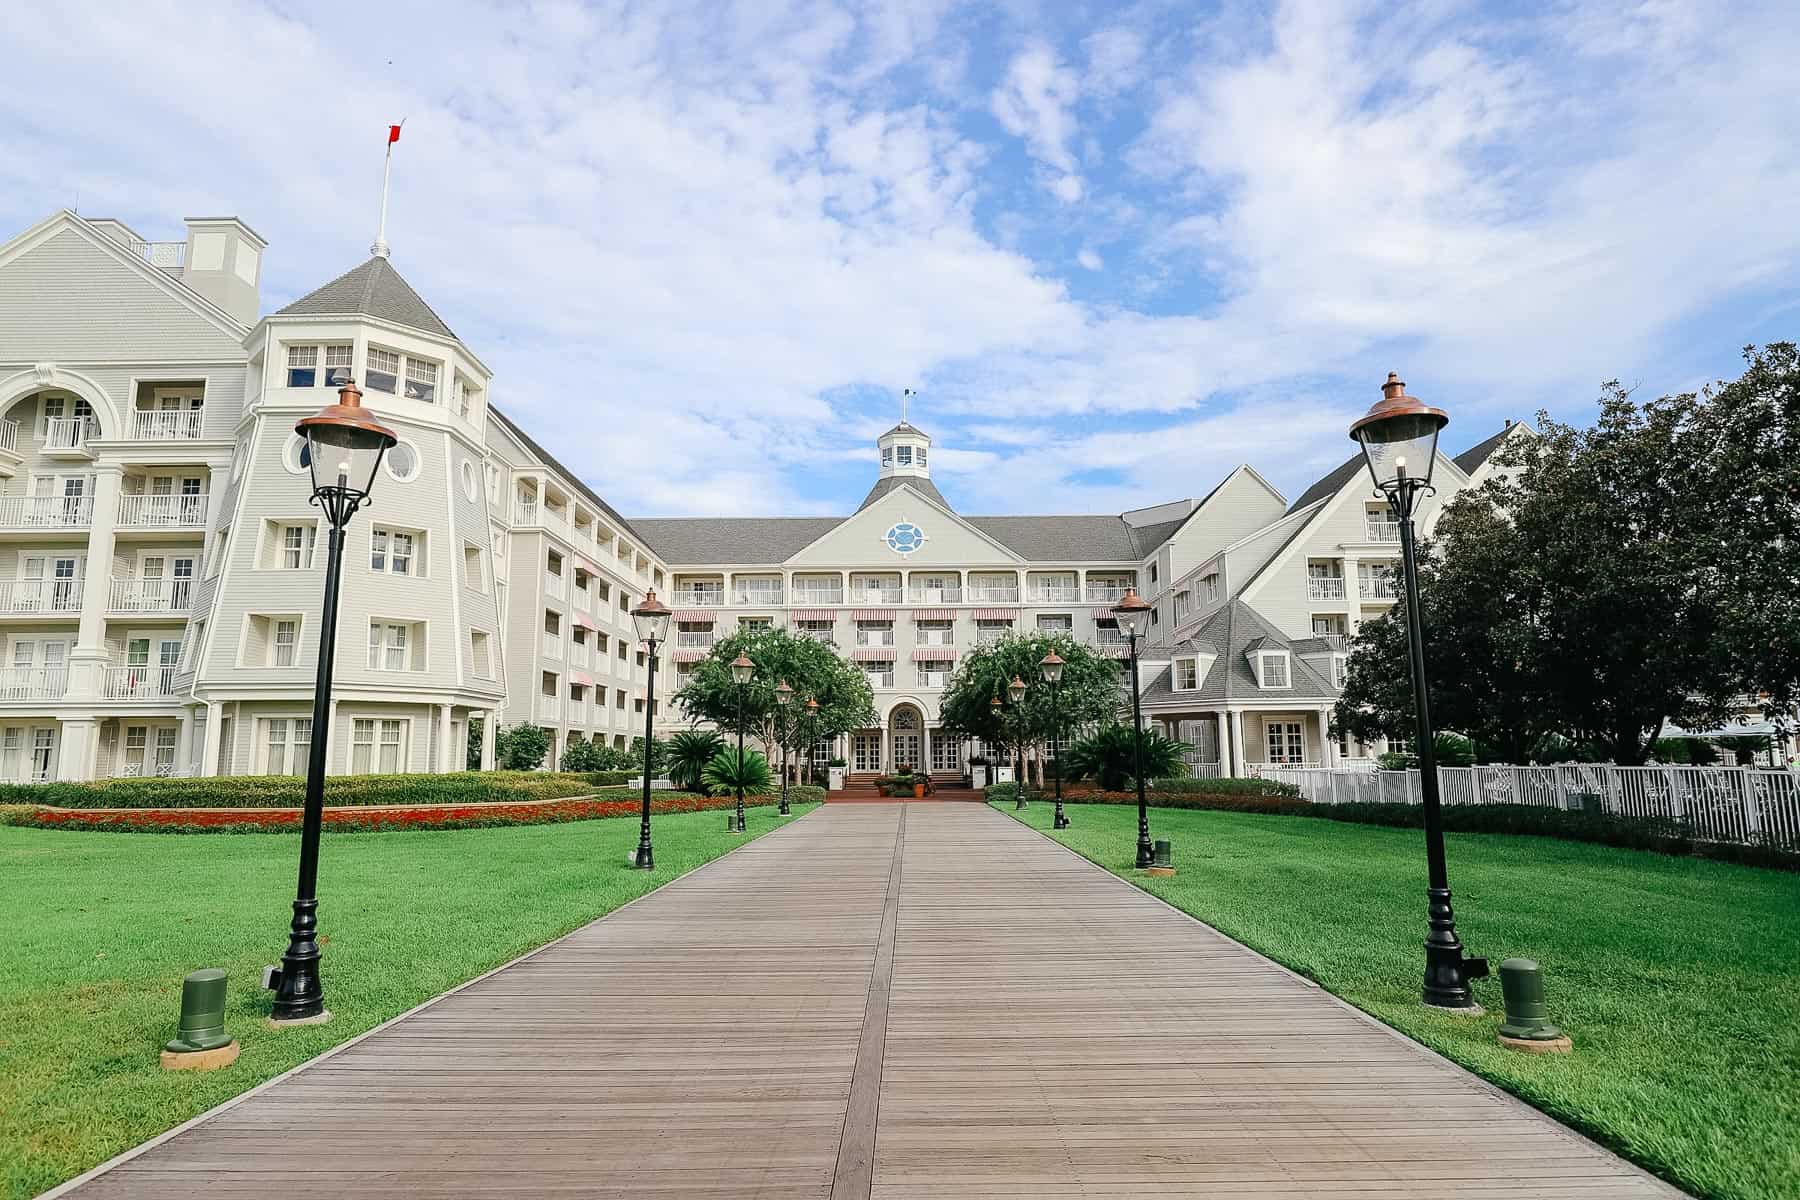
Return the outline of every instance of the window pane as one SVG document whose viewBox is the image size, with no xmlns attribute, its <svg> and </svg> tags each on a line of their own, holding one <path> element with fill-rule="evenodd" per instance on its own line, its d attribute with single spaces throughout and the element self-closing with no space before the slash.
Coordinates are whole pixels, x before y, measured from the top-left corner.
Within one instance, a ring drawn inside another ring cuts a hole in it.
<svg viewBox="0 0 1800 1200">
<path fill-rule="evenodd" d="M 366 388 L 391 394 L 396 391 L 400 362 L 399 354 L 371 346 L 367 352 L 364 384 Z"/>
</svg>

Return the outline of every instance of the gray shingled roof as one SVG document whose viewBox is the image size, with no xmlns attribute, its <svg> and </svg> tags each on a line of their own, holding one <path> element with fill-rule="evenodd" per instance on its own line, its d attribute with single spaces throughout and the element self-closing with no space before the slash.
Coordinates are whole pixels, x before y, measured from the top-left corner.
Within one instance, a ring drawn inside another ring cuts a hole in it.
<svg viewBox="0 0 1800 1200">
<path fill-rule="evenodd" d="M 954 511 L 951 506 L 928 477 L 898 476 L 892 476 L 878 479 L 856 511 L 860 512 L 902 484 L 909 486 L 931 499 L 946 509 Z"/>
<path fill-rule="evenodd" d="M 1312 504 L 1330 497 L 1340 491 L 1348 481 L 1364 468 L 1364 458 L 1360 451 L 1338 467 L 1312 484 L 1288 509 L 1286 513 L 1291 514 Z"/>
<path fill-rule="evenodd" d="M 1454 457 L 1452 461 L 1467 474 L 1472 474 L 1495 453 L 1513 428 L 1509 422 L 1501 431 L 1481 441 L 1461 454 Z"/>
<path fill-rule="evenodd" d="M 793 517 L 785 518 L 733 517 L 723 518 L 705 517 L 701 518 L 637 518 L 631 522 L 654 551 L 670 565 L 695 564 L 758 564 L 782 562 L 843 523 L 844 517 Z"/>
<path fill-rule="evenodd" d="M 447 325 L 399 274 L 386 258 L 372 257 L 364 263 L 281 309 L 277 315 L 368 315 L 444 337 L 456 337 Z"/>
<path fill-rule="evenodd" d="M 490 403 L 488 407 L 489 414 L 498 419 L 502 426 L 532 453 L 557 470 L 621 529 L 639 543 L 648 543 L 646 536 L 589 487 L 573 472 L 537 443 L 497 407 Z"/>
<path fill-rule="evenodd" d="M 1232 600 L 1199 627 L 1189 640 L 1221 648 L 1198 691 L 1172 692 L 1168 672 L 1164 670 L 1144 691 L 1143 702 L 1202 703 L 1230 701 L 1335 700 L 1339 691 L 1294 651 L 1293 641 L 1283 636 L 1242 600 Z M 1246 656 L 1252 647 L 1290 650 L 1291 688 L 1266 690 L 1259 688 Z"/>
</svg>

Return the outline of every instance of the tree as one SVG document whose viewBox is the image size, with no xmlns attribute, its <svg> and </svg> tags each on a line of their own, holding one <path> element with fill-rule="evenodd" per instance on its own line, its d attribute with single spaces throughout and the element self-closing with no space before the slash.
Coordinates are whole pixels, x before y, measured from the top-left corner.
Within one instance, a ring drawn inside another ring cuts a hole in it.
<svg viewBox="0 0 1800 1200">
<path fill-rule="evenodd" d="M 1039 632 L 1031 635 L 1010 635 L 988 645 L 977 645 L 962 657 L 940 700 L 941 724 L 948 735 L 973 738 L 1009 748 L 1022 756 L 1027 749 L 1045 747 L 1058 732 L 1052 720 L 1050 687 L 1042 681 L 1040 662 L 1051 649 L 1065 660 L 1056 713 L 1065 742 L 1079 730 L 1117 719 L 1124 699 L 1119 660 L 1105 657 L 1068 635 Z M 1024 700 L 1017 704 L 1007 698 L 1007 686 L 1015 676 L 1028 685 Z M 1003 700 L 997 713 L 991 702 L 996 695 Z"/>
<path fill-rule="evenodd" d="M 805 737 L 828 738 L 870 725 L 876 719 L 872 690 L 864 674 L 838 656 L 834 647 L 781 629 L 741 628 L 716 642 L 707 658 L 696 665 L 689 683 L 675 693 L 675 699 L 695 722 L 706 721 L 729 735 L 737 734 L 739 691 L 728 666 L 741 652 L 756 665 L 751 681 L 743 691 L 744 734 L 771 749 L 799 750 Z M 817 717 L 809 731 L 797 717 L 809 698 L 818 701 Z M 789 713 L 776 702 L 776 685 L 784 680 L 794 692 Z"/>
<path fill-rule="evenodd" d="M 1069 779 L 1093 776 L 1105 791 L 1124 791 L 1128 780 L 1134 779 L 1137 764 L 1132 725 L 1110 721 L 1068 747 L 1062 759 Z M 1185 775 L 1184 745 L 1153 729 L 1145 729 L 1142 738 L 1143 767 L 1146 782 Z"/>
<path fill-rule="evenodd" d="M 514 770 L 536 770 L 542 765 L 549 749 L 550 737 L 547 730 L 531 724 L 519 724 L 499 730 L 496 740 L 496 760 L 501 769 Z"/>
<path fill-rule="evenodd" d="M 612 761 L 612 756 L 609 748 L 590 740 L 571 742 L 565 751 L 560 764 L 561 771 L 570 772 L 595 772 L 609 769 Z"/>
<path fill-rule="evenodd" d="M 667 743 L 665 739 L 656 738 L 652 740 L 650 751 L 650 770 L 653 778 L 659 776 L 665 767 L 667 760 Z M 619 768 L 639 771 L 643 769 L 645 754 L 644 738 L 640 735 L 632 739 L 627 759 Z"/>
<path fill-rule="evenodd" d="M 725 746 L 724 740 L 717 732 L 710 730 L 687 730 L 675 733 L 669 740 L 668 759 L 669 777 L 678 789 L 694 791 L 701 790 L 703 775 L 706 767 Z"/>
<path fill-rule="evenodd" d="M 741 764 L 735 746 L 720 749 L 702 770 L 701 781 L 708 793 L 715 796 L 734 795 L 741 782 L 742 790 L 747 794 L 761 794 L 767 792 L 772 777 L 767 759 L 757 751 L 746 751 Z"/>
</svg>

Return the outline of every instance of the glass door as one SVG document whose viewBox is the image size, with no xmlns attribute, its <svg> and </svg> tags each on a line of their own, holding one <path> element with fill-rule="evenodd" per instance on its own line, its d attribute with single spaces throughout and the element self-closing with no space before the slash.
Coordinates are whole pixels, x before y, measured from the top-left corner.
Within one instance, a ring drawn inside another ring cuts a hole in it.
<svg viewBox="0 0 1800 1200">
<path fill-rule="evenodd" d="M 936 772 L 952 772 L 960 769 L 959 752 L 959 742 L 952 736 L 940 728 L 931 730 L 931 771 Z"/>
<path fill-rule="evenodd" d="M 852 769 L 858 772 L 875 772 L 880 770 L 880 734 L 872 732 L 861 732 L 853 735 L 852 742 L 853 749 L 852 762 Z"/>
</svg>

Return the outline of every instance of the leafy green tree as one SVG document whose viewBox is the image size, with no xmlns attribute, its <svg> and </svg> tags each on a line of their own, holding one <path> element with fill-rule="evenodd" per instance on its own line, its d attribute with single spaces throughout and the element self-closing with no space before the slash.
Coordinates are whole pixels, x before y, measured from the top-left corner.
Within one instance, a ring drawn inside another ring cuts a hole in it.
<svg viewBox="0 0 1800 1200">
<path fill-rule="evenodd" d="M 702 781 L 706 790 L 713 796 L 735 795 L 740 782 L 745 795 L 766 793 L 769 789 L 772 777 L 768 762 L 764 755 L 754 750 L 746 750 L 741 766 L 736 747 L 730 746 L 719 750 L 703 769 Z"/>
<path fill-rule="evenodd" d="M 1720 750 L 1729 752 L 1734 756 L 1735 764 L 1741 766 L 1754 766 L 1756 756 L 1766 751 L 1769 747 L 1769 737 L 1761 735 L 1734 735 L 1711 739 Z"/>
<path fill-rule="evenodd" d="M 542 766 L 549 749 L 550 735 L 546 729 L 530 724 L 520 724 L 499 729 L 496 739 L 496 761 L 503 770 L 535 770 Z"/>
<path fill-rule="evenodd" d="M 1121 791 L 1135 778 L 1136 760 L 1132 726 L 1115 722 L 1102 725 L 1066 748 L 1061 761 L 1069 779 L 1094 778 L 1105 791 Z M 1146 782 L 1185 775 L 1184 745 L 1152 728 L 1146 728 L 1142 736 L 1143 769 Z"/>
<path fill-rule="evenodd" d="M 651 771 L 652 777 L 661 777 L 667 765 L 667 743 L 665 739 L 657 738 L 652 740 L 650 751 Z M 618 769 L 641 771 L 644 763 L 645 749 L 643 736 L 637 736 L 632 739 L 627 759 Z"/>
<path fill-rule="evenodd" d="M 679 789 L 697 791 L 701 788 L 705 768 L 719 752 L 725 748 L 725 741 L 716 731 L 698 729 L 676 732 L 668 741 L 668 767 L 670 779 Z"/>
<path fill-rule="evenodd" d="M 940 700 L 942 727 L 952 736 L 974 738 L 1006 747 L 1020 757 L 1029 748 L 1043 749 L 1057 734 L 1057 725 L 1052 722 L 1051 688 L 1042 681 L 1040 662 L 1052 649 L 1066 661 L 1056 702 L 1056 713 L 1065 744 L 1076 732 L 1117 718 L 1127 698 L 1122 690 L 1120 664 L 1067 635 L 1038 632 L 1027 635 L 1013 634 L 988 645 L 978 645 L 963 655 Z M 1007 687 L 1015 676 L 1027 684 L 1026 697 L 1016 704 L 1008 698 Z M 996 695 L 1003 700 L 997 712 L 991 702 Z M 1044 754 L 1037 754 L 1040 772 Z"/>
<path fill-rule="evenodd" d="M 868 726 L 876 720 L 872 690 L 864 674 L 839 656 L 834 647 L 780 628 L 754 629 L 741 628 L 716 642 L 707 658 L 696 665 L 689 683 L 675 693 L 675 700 L 695 722 L 707 722 L 724 732 L 734 745 L 738 724 L 739 691 L 728 665 L 742 652 L 756 665 L 751 681 L 743 691 L 744 734 L 768 748 L 798 752 L 807 736 L 823 739 Z M 817 718 L 809 732 L 796 717 L 810 697 L 818 702 Z M 790 712 L 784 712 L 776 700 L 776 685 L 784 680 L 794 692 Z"/>
<path fill-rule="evenodd" d="M 593 772 L 609 769 L 611 758 L 608 748 L 590 740 L 571 743 L 565 751 L 560 766 L 564 772 Z"/>
</svg>

